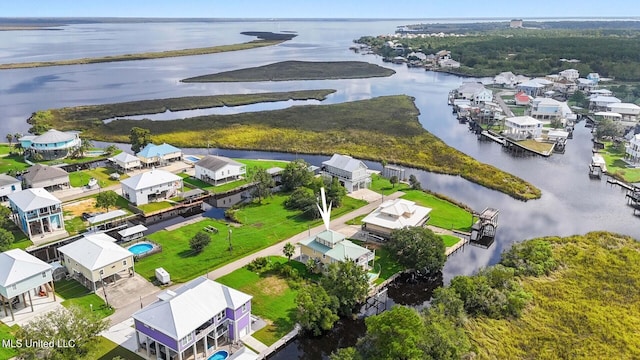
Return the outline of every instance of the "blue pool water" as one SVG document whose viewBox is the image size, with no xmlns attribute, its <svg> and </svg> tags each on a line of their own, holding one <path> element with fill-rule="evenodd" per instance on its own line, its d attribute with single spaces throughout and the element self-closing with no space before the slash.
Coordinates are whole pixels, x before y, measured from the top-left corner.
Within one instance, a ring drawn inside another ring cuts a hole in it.
<svg viewBox="0 0 640 360">
<path fill-rule="evenodd" d="M 128 248 L 129 251 L 135 255 L 140 255 L 138 254 L 144 253 L 152 249 L 154 245 L 147 243 L 140 243 L 132 246 Z"/>
<path fill-rule="evenodd" d="M 196 162 L 200 160 L 200 158 L 193 156 L 187 155 L 189 156 L 184 156 L 184 159 L 192 162 Z"/>
<path fill-rule="evenodd" d="M 207 359 L 210 360 L 223 360 L 227 359 L 228 355 L 228 352 L 224 350 L 220 350 L 213 354 Z"/>
</svg>

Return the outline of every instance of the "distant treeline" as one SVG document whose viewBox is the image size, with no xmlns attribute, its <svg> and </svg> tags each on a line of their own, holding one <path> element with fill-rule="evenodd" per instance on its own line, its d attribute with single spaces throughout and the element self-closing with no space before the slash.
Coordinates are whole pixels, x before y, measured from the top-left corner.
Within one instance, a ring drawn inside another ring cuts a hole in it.
<svg viewBox="0 0 640 360">
<path fill-rule="evenodd" d="M 619 30 L 640 30 L 640 21 L 597 21 L 547 21 L 543 22 L 535 21 L 523 21 L 523 28 L 548 29 L 553 29 L 557 30 L 561 29 L 572 30 L 610 30 L 614 31 Z M 428 33 L 440 33 L 438 32 L 451 33 L 466 34 L 506 29 L 510 28 L 510 21 L 497 21 L 495 22 L 467 23 L 446 23 L 424 24 L 414 24 L 406 25 L 406 28 L 412 31 L 422 31 Z"/>
</svg>

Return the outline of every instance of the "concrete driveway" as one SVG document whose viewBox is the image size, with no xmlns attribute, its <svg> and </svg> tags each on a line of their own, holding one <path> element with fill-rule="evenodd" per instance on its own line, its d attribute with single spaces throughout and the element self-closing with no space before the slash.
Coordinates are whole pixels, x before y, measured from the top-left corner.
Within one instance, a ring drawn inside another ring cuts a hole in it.
<svg viewBox="0 0 640 360">
<path fill-rule="evenodd" d="M 103 299 L 105 298 L 105 290 L 107 298 L 109 304 L 115 308 L 118 309 L 135 302 L 139 303 L 141 298 L 144 298 L 149 295 L 158 292 L 159 288 L 155 286 L 138 274 L 136 273 L 131 277 L 125 277 L 120 279 L 115 283 L 107 284 L 104 290 L 101 288 L 97 289 L 96 294 Z"/>
</svg>

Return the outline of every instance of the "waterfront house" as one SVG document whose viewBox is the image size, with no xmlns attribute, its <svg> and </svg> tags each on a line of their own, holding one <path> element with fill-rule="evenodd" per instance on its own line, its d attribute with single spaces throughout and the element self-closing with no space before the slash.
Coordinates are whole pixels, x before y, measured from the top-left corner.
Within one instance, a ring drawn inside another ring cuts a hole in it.
<svg viewBox="0 0 640 360">
<path fill-rule="evenodd" d="M 416 205 L 415 202 L 402 199 L 396 199 L 394 200 L 388 200 L 383 203 L 375 210 L 362 219 L 363 226 L 361 227 L 367 232 L 388 239 L 393 230 L 401 229 L 407 227 L 423 227 L 429 219 L 431 209 L 423 206 Z"/>
<path fill-rule="evenodd" d="M 608 103 L 607 106 L 607 111 L 612 112 L 618 113 L 622 116 L 622 120 L 636 121 L 640 112 L 640 106 L 632 103 Z"/>
<path fill-rule="evenodd" d="M 566 102 L 562 102 L 551 98 L 546 98 L 536 97 L 531 102 L 531 109 L 530 113 L 532 117 L 546 122 L 559 121 L 565 124 L 567 118 L 574 113 L 572 111 Z"/>
<path fill-rule="evenodd" d="M 120 169 L 125 172 L 134 169 L 141 167 L 141 162 L 140 158 L 125 152 L 121 152 L 121 153 L 115 156 L 108 159 L 113 164 L 116 169 Z"/>
<path fill-rule="evenodd" d="M 81 143 L 81 140 L 78 132 L 74 131 L 63 132 L 53 129 L 51 129 L 40 135 L 32 135 L 24 136 L 18 139 L 23 149 L 30 153 L 39 153 L 45 160 L 61 159 L 69 156 L 74 149 L 80 147 Z"/>
<path fill-rule="evenodd" d="M 611 96 L 613 95 L 612 91 L 611 91 L 607 89 L 593 89 L 589 91 L 590 96 L 592 95 Z"/>
<path fill-rule="evenodd" d="M 536 139 L 541 137 L 542 131 L 542 122 L 530 116 L 518 116 L 512 117 L 505 118 L 505 135 L 516 140 L 522 140 L 530 138 Z"/>
<path fill-rule="evenodd" d="M 134 264 L 133 253 L 114 243 L 117 240 L 104 233 L 94 233 L 85 235 L 80 239 L 58 248 L 58 252 L 62 254 L 61 259 L 69 274 L 70 274 L 85 286 L 94 291 L 105 282 L 114 282 L 124 276 L 133 276 L 134 272 Z"/>
<path fill-rule="evenodd" d="M 229 158 L 220 156 L 213 156 L 209 155 L 204 157 L 195 163 L 195 177 L 203 181 L 216 185 L 218 184 L 237 180 L 246 174 L 246 166 L 243 164 Z"/>
<path fill-rule="evenodd" d="M 597 84 L 597 83 L 592 80 L 583 78 L 578 78 L 577 81 L 577 89 L 581 91 L 588 92 L 589 92 L 596 88 Z"/>
<path fill-rule="evenodd" d="M 336 178 L 346 189 L 348 193 L 361 189 L 369 188 L 371 183 L 371 177 L 367 170 L 369 169 L 362 161 L 355 159 L 350 156 L 338 154 L 334 154 L 331 159 L 322 163 L 322 176 L 329 179 Z"/>
<path fill-rule="evenodd" d="M 589 109 L 593 111 L 606 111 L 610 104 L 621 103 L 621 100 L 615 97 L 611 96 L 592 95 L 589 99 Z"/>
<path fill-rule="evenodd" d="M 622 115 L 618 113 L 612 112 L 601 111 L 593 113 L 594 116 L 596 121 L 607 120 L 617 121 L 621 121 L 622 119 Z"/>
<path fill-rule="evenodd" d="M 168 162 L 181 160 L 183 155 L 182 151 L 178 148 L 166 143 L 160 145 L 148 144 L 139 152 L 136 155 L 144 166 L 164 166 L 168 164 Z"/>
<path fill-rule="evenodd" d="M 635 134 L 631 139 L 627 145 L 625 150 L 626 152 L 626 158 L 634 162 L 636 162 L 640 161 L 640 134 Z"/>
<path fill-rule="evenodd" d="M 0 174 L 0 202 L 8 201 L 7 195 L 16 192 L 21 191 L 22 189 L 21 181 L 11 176 L 4 174 Z"/>
<path fill-rule="evenodd" d="M 544 92 L 545 86 L 537 82 L 532 80 L 529 80 L 516 85 L 516 90 L 520 91 L 518 92 L 523 92 L 530 96 L 535 97 L 540 95 Z"/>
<path fill-rule="evenodd" d="M 53 191 L 68 188 L 70 187 L 70 180 L 69 175 L 64 169 L 41 164 L 35 164 L 27 169 L 26 173 L 23 174 L 23 181 L 26 188 L 44 188 L 49 191 Z"/>
<path fill-rule="evenodd" d="M 136 175 L 121 181 L 122 195 L 131 202 L 136 205 L 142 205 L 156 201 L 160 201 L 174 197 L 182 190 L 183 182 L 182 178 L 176 175 L 166 171 L 157 169 L 156 169 Z"/>
<path fill-rule="evenodd" d="M 52 274 L 52 266 L 33 256 L 20 249 L 13 249 L 0 253 L 0 299 L 5 315 L 9 309 L 13 321 L 15 321 L 13 309 L 15 304 L 21 300 L 19 298 L 22 294 L 22 304 L 26 307 L 25 293 L 27 296 L 33 313 L 32 292 L 34 296 L 49 296 L 49 292 L 52 292 L 54 302 L 56 299 Z"/>
<path fill-rule="evenodd" d="M 517 79 L 516 75 L 514 74 L 510 71 L 506 72 L 503 72 L 495 76 L 493 80 L 494 85 L 497 85 L 510 88 L 514 87 L 516 83 Z"/>
<path fill-rule="evenodd" d="M 524 106 L 529 105 L 531 101 L 533 98 L 527 94 L 523 91 L 519 91 L 519 92 L 515 94 L 514 99 L 516 105 L 520 106 Z"/>
<path fill-rule="evenodd" d="M 458 68 L 461 66 L 460 62 L 456 61 L 452 59 L 446 59 L 438 61 L 439 66 L 443 68 Z"/>
<path fill-rule="evenodd" d="M 203 277 L 200 277 L 181 286 L 174 291 L 166 290 L 158 295 L 158 300 L 133 314 L 137 351 L 146 353 L 147 358 L 181 360 L 191 358 L 207 358 L 221 346 L 238 341 L 251 333 L 251 302 L 252 296 Z"/>
<path fill-rule="evenodd" d="M 559 75 L 570 81 L 575 82 L 579 77 L 579 71 L 575 69 L 567 69 L 562 71 L 561 72 L 560 70 Z"/>
<path fill-rule="evenodd" d="M 42 237 L 53 235 L 62 235 L 66 234 L 63 218 L 61 201 L 44 189 L 42 188 L 31 188 L 7 195 L 12 213 L 12 219 L 29 238 Z"/>
<path fill-rule="evenodd" d="M 472 104 L 477 105 L 481 103 L 485 103 L 493 101 L 493 94 L 491 90 L 486 89 L 482 83 L 476 82 L 465 82 L 457 89 L 456 96 L 457 99 L 465 99 L 470 100 Z"/>
</svg>

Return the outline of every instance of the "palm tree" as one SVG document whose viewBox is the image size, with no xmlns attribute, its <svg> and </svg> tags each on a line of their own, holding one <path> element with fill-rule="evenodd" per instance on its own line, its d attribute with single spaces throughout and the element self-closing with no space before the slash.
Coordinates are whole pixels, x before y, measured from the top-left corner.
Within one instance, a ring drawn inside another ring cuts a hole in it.
<svg viewBox="0 0 640 360">
<path fill-rule="evenodd" d="M 9 144 L 9 150 L 11 150 L 11 148 L 13 140 L 13 134 L 10 133 L 6 135 L 6 138 Z"/>
</svg>

